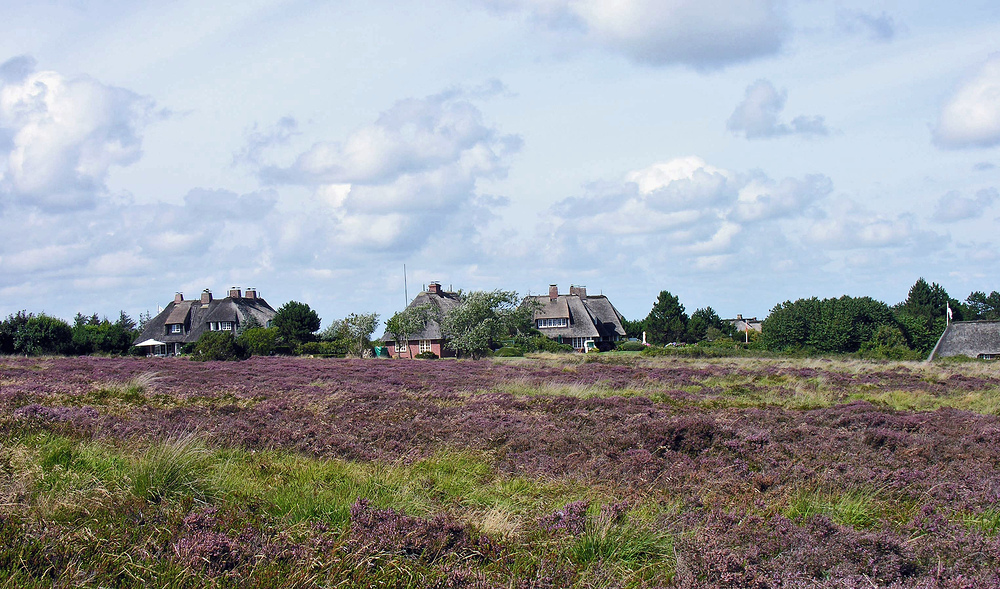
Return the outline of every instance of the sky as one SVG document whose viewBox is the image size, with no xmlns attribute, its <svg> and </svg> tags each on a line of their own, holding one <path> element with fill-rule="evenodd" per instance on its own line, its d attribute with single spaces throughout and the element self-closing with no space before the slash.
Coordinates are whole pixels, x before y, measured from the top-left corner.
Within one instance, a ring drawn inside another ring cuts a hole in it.
<svg viewBox="0 0 1000 589">
<path fill-rule="evenodd" d="M 689 312 L 711 305 L 722 317 L 764 316 L 778 303 L 805 297 L 871 296 L 894 305 L 919 277 L 939 283 L 955 298 L 1000 288 L 1000 4 L 994 1 L 838 0 L 244 0 L 240 2 L 0 0 L 0 288 L 0 316 L 24 309 L 70 319 L 76 314 L 154 313 L 178 292 L 195 299 L 206 287 L 221 297 L 231 287 L 254 287 L 275 308 L 291 300 L 306 302 L 328 323 L 351 313 L 377 312 L 386 320 L 431 280 L 463 291 L 505 289 L 525 295 L 578 284 L 606 295 L 628 319 L 644 318 L 662 289 L 677 295 Z"/>
</svg>

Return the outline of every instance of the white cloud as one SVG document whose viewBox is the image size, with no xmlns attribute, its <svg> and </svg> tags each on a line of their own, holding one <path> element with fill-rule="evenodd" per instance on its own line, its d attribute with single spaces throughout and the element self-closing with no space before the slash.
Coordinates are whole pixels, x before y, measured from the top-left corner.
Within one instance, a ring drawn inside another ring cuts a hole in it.
<svg viewBox="0 0 1000 589">
<path fill-rule="evenodd" d="M 1000 193 L 994 188 L 981 189 L 971 198 L 962 197 L 958 191 L 951 191 L 942 196 L 937 202 L 933 218 L 938 221 L 945 222 L 951 222 L 980 217 L 984 212 L 995 204 L 1000 197 Z"/>
<path fill-rule="evenodd" d="M 93 206 L 97 198 L 106 192 L 105 181 L 111 166 L 128 166 L 141 156 L 142 128 L 153 116 L 153 102 L 124 89 L 106 85 L 87 77 L 67 78 L 54 71 L 34 71 L 34 60 L 21 56 L 0 66 L 0 133 L 7 141 L 0 141 L 0 193 L 12 196 L 14 200 L 50 210 L 62 210 Z"/>
<path fill-rule="evenodd" d="M 727 129 L 737 135 L 742 133 L 747 139 L 771 138 L 794 134 L 809 136 L 820 136 L 829 135 L 823 116 L 797 116 L 788 124 L 781 122 L 780 117 L 787 99 L 787 92 L 777 90 L 769 80 L 761 79 L 747 87 L 744 99 L 735 109 L 727 122 Z"/>
<path fill-rule="evenodd" d="M 633 264 L 651 267 L 667 265 L 692 271 L 717 270 L 724 266 L 745 263 L 760 264 L 766 259 L 787 265 L 787 255 L 774 246 L 785 239 L 775 237 L 787 229 L 794 234 L 795 224 L 820 215 L 814 208 L 832 191 L 832 183 L 825 176 L 817 175 L 773 181 L 761 172 L 739 174 L 710 165 L 694 156 L 674 159 L 625 174 L 623 181 L 592 185 L 585 196 L 566 199 L 555 205 L 547 216 L 549 249 L 559 252 L 569 264 L 622 255 Z"/>
<path fill-rule="evenodd" d="M 506 201 L 483 198 L 478 192 L 478 181 L 504 177 L 510 156 L 520 148 L 519 137 L 501 134 L 483 121 L 482 114 L 470 99 L 483 93 L 452 91 L 419 99 L 402 100 L 380 115 L 373 124 L 361 127 L 339 142 L 319 142 L 297 156 L 290 166 L 264 165 L 259 172 L 263 182 L 304 185 L 314 190 L 315 214 L 325 224 L 308 233 L 308 239 L 317 240 L 327 247 L 419 251 L 437 231 L 473 238 L 492 215 L 490 210 Z M 284 243 L 298 243 L 302 236 L 286 232 Z"/>
<path fill-rule="evenodd" d="M 834 250 L 848 250 L 870 248 L 886 248 L 915 247 L 922 241 L 928 241 L 933 235 L 919 228 L 912 214 L 887 215 L 875 213 L 849 200 L 845 200 L 838 203 L 828 215 L 815 221 L 808 229 L 805 241 Z"/>
<path fill-rule="evenodd" d="M 626 56 L 634 62 L 657 66 L 673 64 L 687 65 L 701 70 L 713 69 L 778 53 L 790 34 L 785 11 L 785 2 L 777 0 L 486 0 L 486 4 L 508 10 L 525 10 L 535 19 L 562 30 L 575 29 L 589 41 Z"/>
<path fill-rule="evenodd" d="M 937 126 L 934 132 L 934 140 L 937 145 L 944 148 L 961 148 L 990 147 L 1000 144 L 1000 55 L 995 55 L 989 59 L 976 76 L 961 86 L 942 108 Z"/>
</svg>

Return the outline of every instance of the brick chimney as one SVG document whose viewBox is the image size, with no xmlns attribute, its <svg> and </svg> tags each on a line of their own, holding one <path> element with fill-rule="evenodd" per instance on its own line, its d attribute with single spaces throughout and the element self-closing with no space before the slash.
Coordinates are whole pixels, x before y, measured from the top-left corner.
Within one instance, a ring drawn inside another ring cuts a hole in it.
<svg viewBox="0 0 1000 589">
<path fill-rule="evenodd" d="M 205 289 L 201 295 L 201 304 L 207 304 L 211 303 L 213 299 L 211 291 L 209 289 Z"/>
<path fill-rule="evenodd" d="M 179 303 L 183 302 L 184 298 L 183 299 L 183 294 L 179 292 L 178 291 L 175 295 L 174 301 L 175 303 Z"/>
<path fill-rule="evenodd" d="M 551 284 L 549 287 L 549 295 L 550 301 L 555 301 L 558 297 L 558 286 L 555 284 Z"/>
<path fill-rule="evenodd" d="M 584 286 L 572 286 L 571 284 L 570 290 L 570 294 L 578 296 L 582 299 L 587 298 L 586 287 Z"/>
<path fill-rule="evenodd" d="M 228 295 L 231 298 L 241 298 L 241 291 L 239 287 L 233 287 L 230 288 Z"/>
<path fill-rule="evenodd" d="M 257 298 L 257 294 L 256 289 L 252 287 L 248 287 L 245 293 L 245 298 L 250 299 L 255 299 Z"/>
<path fill-rule="evenodd" d="M 428 287 L 428 293 L 430 294 L 441 295 L 441 286 L 439 282 L 435 281 L 430 283 Z"/>
</svg>

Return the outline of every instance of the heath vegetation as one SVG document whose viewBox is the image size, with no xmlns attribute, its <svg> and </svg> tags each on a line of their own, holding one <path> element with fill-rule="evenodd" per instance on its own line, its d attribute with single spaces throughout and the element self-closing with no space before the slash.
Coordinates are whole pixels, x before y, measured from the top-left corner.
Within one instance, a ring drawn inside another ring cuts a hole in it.
<svg viewBox="0 0 1000 589">
<path fill-rule="evenodd" d="M 187 359 L 0 357 L 0 587 L 671 587 L 995 587 L 1000 581 L 1000 370 L 986 362 L 922 363 L 780 358 L 651 358 L 636 354 L 553 355 L 436 362 L 255 357 L 243 362 L 192 362 Z"/>
</svg>

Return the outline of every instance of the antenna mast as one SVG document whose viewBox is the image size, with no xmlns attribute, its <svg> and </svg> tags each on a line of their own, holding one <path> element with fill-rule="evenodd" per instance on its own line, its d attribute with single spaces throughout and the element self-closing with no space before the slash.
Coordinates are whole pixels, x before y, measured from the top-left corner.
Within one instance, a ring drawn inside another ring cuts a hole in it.
<svg viewBox="0 0 1000 589">
<path fill-rule="evenodd" d="M 404 307 L 409 304 L 406 276 L 406 266 L 404 262 L 403 266 L 404 280 Z"/>
</svg>

